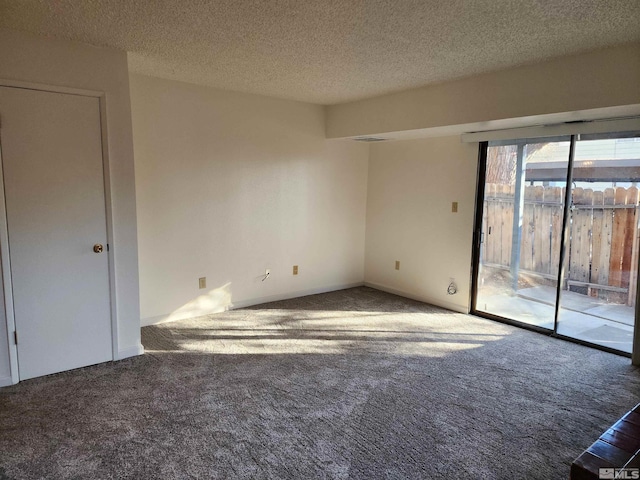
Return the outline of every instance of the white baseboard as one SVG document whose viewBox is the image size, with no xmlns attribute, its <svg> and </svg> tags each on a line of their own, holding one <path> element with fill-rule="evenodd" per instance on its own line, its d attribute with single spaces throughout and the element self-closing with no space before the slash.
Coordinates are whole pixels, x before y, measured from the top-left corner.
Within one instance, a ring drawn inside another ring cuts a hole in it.
<svg viewBox="0 0 640 480">
<path fill-rule="evenodd" d="M 0 387 L 3 387 L 13 385 L 13 382 L 11 376 L 6 376 L 8 377 L 0 377 Z"/>
<path fill-rule="evenodd" d="M 118 359 L 116 360 L 121 360 L 127 358 L 144 354 L 144 348 L 141 343 L 134 346 L 118 350 Z"/>
<path fill-rule="evenodd" d="M 351 288 L 363 286 L 365 282 L 356 282 L 356 283 L 337 285 L 297 291 L 256 298 L 234 302 L 230 305 L 224 310 L 233 310 L 266 303 L 311 295 L 326 293 Z M 141 326 L 146 326 L 158 324 L 170 321 L 173 321 L 170 314 L 153 317 L 149 317 L 141 319 Z M 212 314 L 221 312 L 209 312 Z"/>
<path fill-rule="evenodd" d="M 457 312 L 466 314 L 469 313 L 469 308 L 452 302 L 448 302 L 426 296 L 409 293 L 390 287 L 370 282 L 364 282 L 365 286 L 403 297 L 440 307 Z"/>
<path fill-rule="evenodd" d="M 346 284 L 328 287 L 324 287 L 281 294 L 257 298 L 233 303 L 230 309 L 237 309 L 271 302 L 284 300 L 318 294 L 358 287 L 363 286 L 363 281 L 351 284 Z"/>
</svg>

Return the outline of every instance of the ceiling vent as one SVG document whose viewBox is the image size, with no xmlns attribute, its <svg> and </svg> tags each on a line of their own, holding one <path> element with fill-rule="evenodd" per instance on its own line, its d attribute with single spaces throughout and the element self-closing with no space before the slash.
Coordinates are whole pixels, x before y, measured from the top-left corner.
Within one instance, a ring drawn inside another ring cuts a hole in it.
<svg viewBox="0 0 640 480">
<path fill-rule="evenodd" d="M 359 138 L 354 138 L 355 141 L 364 142 L 380 142 L 385 141 L 388 139 L 377 137 L 357 137 Z"/>
</svg>

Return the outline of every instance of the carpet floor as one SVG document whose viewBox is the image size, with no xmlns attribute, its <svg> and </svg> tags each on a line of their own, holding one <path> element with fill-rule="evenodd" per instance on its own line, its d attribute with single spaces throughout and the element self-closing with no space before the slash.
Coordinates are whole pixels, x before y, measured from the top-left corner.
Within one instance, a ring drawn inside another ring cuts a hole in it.
<svg viewBox="0 0 640 480">
<path fill-rule="evenodd" d="M 0 478 L 147 479 L 215 478 L 220 479 L 416 479 L 445 478 L 506 479 L 568 479 L 570 463 L 609 426 L 640 400 L 640 373 L 628 359 L 506 325 L 456 313 L 363 287 L 289 300 L 193 319 L 142 328 L 146 355 L 31 380 L 0 390 Z"/>
</svg>

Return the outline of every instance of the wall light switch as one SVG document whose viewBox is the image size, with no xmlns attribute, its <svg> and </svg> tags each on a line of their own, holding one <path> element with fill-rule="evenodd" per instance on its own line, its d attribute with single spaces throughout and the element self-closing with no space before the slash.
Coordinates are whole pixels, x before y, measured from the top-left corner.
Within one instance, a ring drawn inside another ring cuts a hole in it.
<svg viewBox="0 0 640 480">
<path fill-rule="evenodd" d="M 458 202 L 452 202 L 452 213 L 457 213 L 458 211 Z"/>
<path fill-rule="evenodd" d="M 203 289 L 206 288 L 206 277 L 200 277 L 199 280 L 199 289 Z"/>
<path fill-rule="evenodd" d="M 298 265 L 294 265 L 293 268 L 293 275 L 298 275 Z"/>
<path fill-rule="evenodd" d="M 400 270 L 400 261 L 395 261 L 395 270 Z"/>
</svg>

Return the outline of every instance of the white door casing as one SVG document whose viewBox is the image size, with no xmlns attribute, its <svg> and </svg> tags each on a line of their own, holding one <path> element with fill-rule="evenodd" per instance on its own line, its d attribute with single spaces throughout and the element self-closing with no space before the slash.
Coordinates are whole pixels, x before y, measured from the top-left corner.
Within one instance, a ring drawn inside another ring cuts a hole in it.
<svg viewBox="0 0 640 480">
<path fill-rule="evenodd" d="M 112 337 L 105 199 L 99 98 L 0 86 L 0 140 L 4 177 L 14 318 L 18 336 L 18 369 L 20 380 L 112 360 Z M 105 250 L 99 254 L 93 251 L 94 244 L 102 244 Z"/>
</svg>

